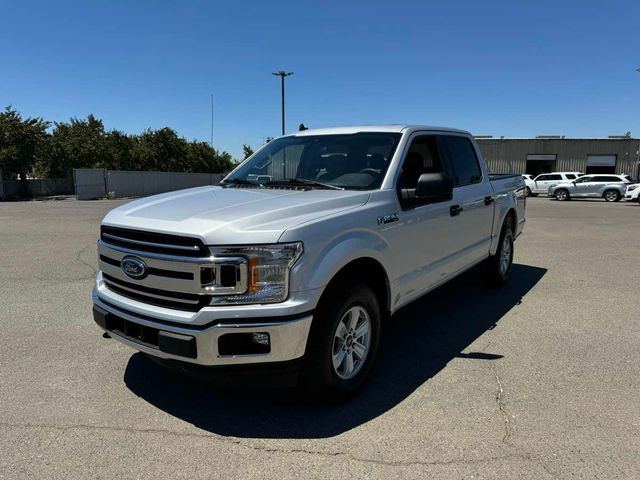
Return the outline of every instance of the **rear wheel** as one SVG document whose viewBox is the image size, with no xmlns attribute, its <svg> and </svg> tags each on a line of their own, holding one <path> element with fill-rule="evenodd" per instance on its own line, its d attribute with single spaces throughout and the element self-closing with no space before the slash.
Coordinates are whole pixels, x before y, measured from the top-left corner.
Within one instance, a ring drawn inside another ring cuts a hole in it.
<svg viewBox="0 0 640 480">
<path fill-rule="evenodd" d="M 555 199 L 559 201 L 566 201 L 570 199 L 570 196 L 568 190 L 564 189 L 558 189 L 554 194 Z"/>
<path fill-rule="evenodd" d="M 615 202 L 619 201 L 621 197 L 620 193 L 616 190 L 608 190 L 603 193 L 603 198 L 608 202 Z"/>
<path fill-rule="evenodd" d="M 380 337 L 381 321 L 381 310 L 374 291 L 366 284 L 342 282 L 335 286 L 323 297 L 314 317 L 307 347 L 307 353 L 301 379 L 306 390 L 315 396 L 332 400 L 344 400 L 354 395 L 364 383 L 373 365 Z"/>
<path fill-rule="evenodd" d="M 509 279 L 512 270 L 514 249 L 514 235 L 509 222 L 505 221 L 499 240 L 499 244 L 496 253 L 484 261 L 481 265 L 481 273 L 484 280 L 489 286 L 499 286 L 505 283 Z"/>
</svg>

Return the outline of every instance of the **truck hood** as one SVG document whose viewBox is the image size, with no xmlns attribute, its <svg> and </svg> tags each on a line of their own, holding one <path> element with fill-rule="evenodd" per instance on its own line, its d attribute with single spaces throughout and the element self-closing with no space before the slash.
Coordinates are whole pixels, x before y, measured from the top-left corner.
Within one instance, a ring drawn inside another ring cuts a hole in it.
<svg viewBox="0 0 640 480">
<path fill-rule="evenodd" d="M 286 190 L 262 188 L 226 188 L 215 186 L 207 186 L 161 194 L 133 201 L 117 208 L 108 213 L 103 220 L 104 225 L 189 236 L 200 238 L 206 245 L 226 245 L 276 243 L 286 230 L 300 224 L 365 204 L 370 196 L 369 192 L 332 190 Z"/>
</svg>

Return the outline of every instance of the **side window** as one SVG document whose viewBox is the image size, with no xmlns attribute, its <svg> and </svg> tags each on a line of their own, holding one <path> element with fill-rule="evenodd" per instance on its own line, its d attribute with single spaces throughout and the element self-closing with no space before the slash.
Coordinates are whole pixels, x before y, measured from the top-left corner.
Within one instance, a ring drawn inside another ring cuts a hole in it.
<svg viewBox="0 0 640 480">
<path fill-rule="evenodd" d="M 567 179 L 572 180 L 576 178 L 576 175 L 574 174 L 567 174 L 565 175 Z"/>
<path fill-rule="evenodd" d="M 559 174 L 551 174 L 553 175 L 548 175 L 547 181 L 548 180 L 562 180 L 562 176 Z"/>
<path fill-rule="evenodd" d="M 476 154 L 472 144 L 468 138 L 455 136 L 442 136 L 443 140 L 446 147 L 453 172 L 453 180 L 454 186 L 462 186 L 477 183 L 481 180 L 482 174 Z"/>
<path fill-rule="evenodd" d="M 536 177 L 536 181 L 542 181 L 549 180 L 550 175 L 538 175 L 540 176 Z"/>
<path fill-rule="evenodd" d="M 403 209 L 409 208 L 426 203 L 424 200 L 417 199 L 415 193 L 419 177 L 424 173 L 439 173 L 444 172 L 443 165 L 438 147 L 437 138 L 434 136 L 420 136 L 413 139 L 411 143 L 402 165 L 401 174 L 398 183 L 398 193 L 401 205 Z"/>
</svg>

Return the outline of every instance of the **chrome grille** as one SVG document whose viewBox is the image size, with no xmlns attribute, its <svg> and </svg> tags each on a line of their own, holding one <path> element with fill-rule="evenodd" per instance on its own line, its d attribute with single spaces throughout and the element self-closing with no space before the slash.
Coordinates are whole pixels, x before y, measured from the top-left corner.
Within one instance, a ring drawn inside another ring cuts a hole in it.
<svg viewBox="0 0 640 480">
<path fill-rule="evenodd" d="M 105 242 L 114 245 L 147 252 L 159 253 L 169 255 L 193 257 L 208 257 L 209 253 L 207 249 L 199 239 L 163 234 L 126 229 L 106 226 L 101 226 L 101 239 Z"/>
<path fill-rule="evenodd" d="M 98 244 L 100 268 L 106 288 L 120 295 L 153 305 L 182 310 L 197 311 L 210 303 L 213 295 L 237 295 L 247 292 L 247 260 L 242 257 L 214 257 L 206 246 L 198 239 L 137 231 L 106 226 L 101 228 L 101 238 Z M 122 268 L 123 258 L 133 256 L 146 264 L 146 275 L 140 278 L 133 278 L 125 274 Z"/>
<path fill-rule="evenodd" d="M 180 310 L 197 311 L 211 302 L 211 296 L 205 295 L 178 293 L 158 289 L 150 288 L 120 280 L 107 274 L 103 274 L 103 280 L 106 286 L 111 290 L 126 297 L 149 304 Z"/>
</svg>

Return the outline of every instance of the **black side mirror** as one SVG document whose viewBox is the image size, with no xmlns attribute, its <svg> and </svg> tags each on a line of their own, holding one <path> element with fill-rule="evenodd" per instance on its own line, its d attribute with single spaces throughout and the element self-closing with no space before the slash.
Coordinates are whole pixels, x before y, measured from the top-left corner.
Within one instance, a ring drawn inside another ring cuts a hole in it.
<svg viewBox="0 0 640 480">
<path fill-rule="evenodd" d="M 447 174 L 441 173 L 425 173 L 420 176 L 416 188 L 416 198 L 422 199 L 435 202 L 440 201 L 451 200 L 453 195 L 453 181 Z"/>
</svg>

